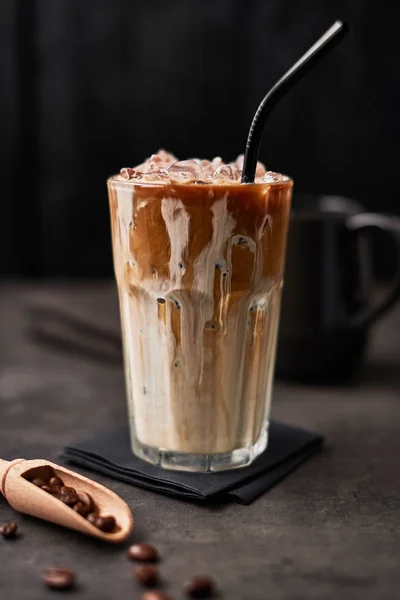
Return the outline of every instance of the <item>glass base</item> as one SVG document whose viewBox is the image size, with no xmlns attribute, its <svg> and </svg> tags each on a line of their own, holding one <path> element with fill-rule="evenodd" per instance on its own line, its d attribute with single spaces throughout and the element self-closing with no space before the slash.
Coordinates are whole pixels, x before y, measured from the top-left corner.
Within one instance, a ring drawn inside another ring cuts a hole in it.
<svg viewBox="0 0 400 600">
<path fill-rule="evenodd" d="M 252 445 L 247 447 L 236 449 L 230 452 L 215 454 L 194 454 L 172 451 L 164 449 L 152 447 L 142 443 L 133 437 L 132 444 L 133 453 L 140 458 L 152 464 L 168 470 L 176 470 L 194 472 L 218 472 L 247 466 L 253 462 L 266 448 L 268 443 L 268 422 L 263 429 L 257 441 Z"/>
</svg>

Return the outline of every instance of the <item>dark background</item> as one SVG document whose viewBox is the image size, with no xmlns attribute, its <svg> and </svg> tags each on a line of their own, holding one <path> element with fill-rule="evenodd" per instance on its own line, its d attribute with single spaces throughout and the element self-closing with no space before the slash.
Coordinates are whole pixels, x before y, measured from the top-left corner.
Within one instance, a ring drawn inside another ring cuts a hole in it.
<svg viewBox="0 0 400 600">
<path fill-rule="evenodd" d="M 339 17 L 351 25 L 350 37 L 290 93 L 277 109 L 267 127 L 260 157 L 269 169 L 286 172 L 294 178 L 296 191 L 347 195 L 370 209 L 400 213 L 396 177 L 399 157 L 400 111 L 399 28 L 400 6 L 393 2 L 318 0 L 146 0 L 0 0 L 1 83 L 0 108 L 2 186 L 0 228 L 0 273 L 9 277 L 110 277 L 112 272 L 106 178 L 124 166 L 132 166 L 162 146 L 181 157 L 221 155 L 227 161 L 243 151 L 252 114 L 270 85 Z"/>
</svg>

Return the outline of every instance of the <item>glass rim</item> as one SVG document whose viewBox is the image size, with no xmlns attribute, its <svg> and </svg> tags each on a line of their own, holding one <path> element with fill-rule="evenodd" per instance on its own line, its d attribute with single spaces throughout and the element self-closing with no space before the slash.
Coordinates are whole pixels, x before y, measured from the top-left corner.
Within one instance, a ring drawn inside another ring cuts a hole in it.
<svg viewBox="0 0 400 600">
<path fill-rule="evenodd" d="M 158 189 L 165 187 L 196 188 L 230 188 L 235 189 L 247 187 L 272 186 L 292 187 L 294 182 L 292 178 L 283 174 L 284 180 L 268 182 L 261 182 L 243 183 L 239 182 L 229 183 L 201 183 L 168 182 L 156 182 L 142 181 L 133 179 L 129 180 L 122 179 L 118 173 L 107 178 L 107 184 L 120 184 L 124 186 L 149 188 L 154 187 Z"/>
</svg>

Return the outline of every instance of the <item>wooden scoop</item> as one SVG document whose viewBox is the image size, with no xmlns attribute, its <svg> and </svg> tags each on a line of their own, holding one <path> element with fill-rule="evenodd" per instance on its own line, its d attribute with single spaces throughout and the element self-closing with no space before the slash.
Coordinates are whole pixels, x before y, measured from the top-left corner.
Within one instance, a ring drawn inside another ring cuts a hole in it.
<svg viewBox="0 0 400 600">
<path fill-rule="evenodd" d="M 16 510 L 81 532 L 109 542 L 120 542 L 126 539 L 132 530 L 133 526 L 133 517 L 127 504 L 115 493 L 103 486 L 79 474 L 47 461 L 39 459 L 31 460 L 19 459 L 9 462 L 0 459 L 0 486 L 1 492 L 11 506 Z M 34 478 L 39 477 L 47 481 L 53 475 L 60 477 L 66 486 L 75 488 L 77 492 L 86 492 L 91 495 L 101 515 L 111 515 L 115 517 L 116 527 L 113 532 L 107 533 L 99 529 L 63 502 L 30 482 Z"/>
</svg>

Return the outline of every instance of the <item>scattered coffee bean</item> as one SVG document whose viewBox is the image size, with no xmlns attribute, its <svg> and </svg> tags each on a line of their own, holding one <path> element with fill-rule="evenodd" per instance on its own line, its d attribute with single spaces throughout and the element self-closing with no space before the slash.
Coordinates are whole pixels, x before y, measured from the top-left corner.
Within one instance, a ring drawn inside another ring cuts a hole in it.
<svg viewBox="0 0 400 600">
<path fill-rule="evenodd" d="M 109 533 L 113 531 L 115 527 L 116 521 L 115 523 L 115 518 L 112 516 L 107 516 L 103 517 L 99 516 L 96 522 L 96 526 L 101 530 L 107 533 Z"/>
<path fill-rule="evenodd" d="M 56 476 L 52 476 L 49 481 L 48 484 L 52 487 L 57 486 L 61 487 L 60 488 L 64 486 L 64 482 L 63 481 L 60 477 Z"/>
<path fill-rule="evenodd" d="M 132 560 L 147 562 L 155 562 L 159 560 L 159 554 L 156 548 L 149 544 L 139 543 L 141 544 L 135 544 L 129 547 L 127 553 L 128 557 Z"/>
<path fill-rule="evenodd" d="M 43 485 L 42 487 L 41 485 L 41 489 L 46 492 L 52 494 L 53 492 L 53 488 L 47 485 Z"/>
<path fill-rule="evenodd" d="M 9 539 L 15 537 L 18 528 L 16 523 L 14 522 L 4 523 L 0 528 L 0 533 L 4 538 Z"/>
<path fill-rule="evenodd" d="M 70 589 L 75 583 L 75 576 L 74 572 L 68 569 L 62 568 L 50 568 L 43 574 L 42 578 L 45 584 L 50 588 L 63 590 Z"/>
<path fill-rule="evenodd" d="M 44 487 L 42 486 L 46 485 L 46 481 L 41 478 L 34 478 L 32 481 L 33 484 L 38 487 Z"/>
<path fill-rule="evenodd" d="M 66 486 L 62 486 L 60 490 L 60 493 L 63 494 L 72 494 L 76 495 L 76 491 L 75 488 Z"/>
<path fill-rule="evenodd" d="M 158 580 L 158 574 L 157 570 L 155 566 L 151 564 L 144 564 L 135 568 L 134 574 L 137 581 L 141 584 L 145 586 L 151 586 L 156 584 Z"/>
<path fill-rule="evenodd" d="M 93 506 L 93 502 L 92 498 L 88 493 L 84 492 L 77 492 L 77 496 L 80 503 L 81 503 L 87 508 L 87 512 L 90 512 Z"/>
<path fill-rule="evenodd" d="M 187 595 L 193 598 L 208 598 L 213 596 L 216 590 L 214 581 L 210 577 L 204 576 L 197 576 L 187 581 L 184 586 L 185 591 Z"/>
<path fill-rule="evenodd" d="M 158 590 L 150 590 L 146 592 L 145 592 L 141 598 L 141 600 L 170 600 L 170 598 L 165 592 Z"/>
<path fill-rule="evenodd" d="M 52 489 L 52 493 L 55 495 L 60 494 L 61 490 L 61 488 L 62 486 L 55 485 L 57 486 L 52 486 L 51 489 Z"/>
</svg>

